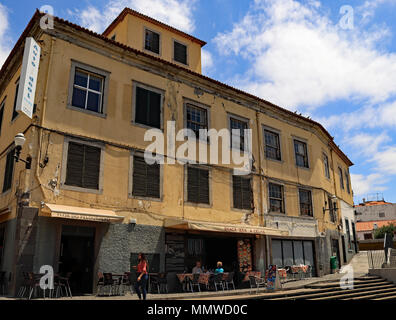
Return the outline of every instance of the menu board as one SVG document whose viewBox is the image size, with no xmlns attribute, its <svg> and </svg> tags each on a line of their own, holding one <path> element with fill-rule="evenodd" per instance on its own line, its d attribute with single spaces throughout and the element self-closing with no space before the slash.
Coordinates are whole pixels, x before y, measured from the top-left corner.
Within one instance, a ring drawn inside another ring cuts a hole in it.
<svg viewBox="0 0 396 320">
<path fill-rule="evenodd" d="M 166 237 L 165 253 L 166 253 L 165 257 L 166 271 L 169 272 L 183 272 L 185 268 L 185 243 L 184 236 L 169 234 L 167 234 Z"/>
<path fill-rule="evenodd" d="M 240 272 L 246 273 L 247 272 L 252 271 L 252 249 L 251 240 L 249 239 L 239 239 L 237 242 L 237 250 L 238 254 L 239 268 Z"/>
</svg>

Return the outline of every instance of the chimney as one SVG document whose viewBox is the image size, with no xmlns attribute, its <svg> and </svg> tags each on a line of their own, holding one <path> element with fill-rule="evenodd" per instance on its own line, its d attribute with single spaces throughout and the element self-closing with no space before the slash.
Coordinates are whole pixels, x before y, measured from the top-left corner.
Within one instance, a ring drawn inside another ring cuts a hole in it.
<svg viewBox="0 0 396 320">
<path fill-rule="evenodd" d="M 364 199 L 363 197 L 363 203 L 367 202 L 366 201 L 365 197 Z"/>
</svg>

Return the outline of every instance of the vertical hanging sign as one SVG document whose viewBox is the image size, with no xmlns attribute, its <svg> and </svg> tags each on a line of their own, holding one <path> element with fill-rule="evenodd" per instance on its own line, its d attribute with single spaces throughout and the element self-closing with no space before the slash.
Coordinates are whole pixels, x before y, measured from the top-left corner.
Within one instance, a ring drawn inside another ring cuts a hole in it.
<svg viewBox="0 0 396 320">
<path fill-rule="evenodd" d="M 26 40 L 19 84 L 19 88 L 16 107 L 16 111 L 21 112 L 28 116 L 30 118 L 32 118 L 33 112 L 35 95 L 39 65 L 41 48 L 37 43 L 32 37 L 28 37 Z"/>
</svg>

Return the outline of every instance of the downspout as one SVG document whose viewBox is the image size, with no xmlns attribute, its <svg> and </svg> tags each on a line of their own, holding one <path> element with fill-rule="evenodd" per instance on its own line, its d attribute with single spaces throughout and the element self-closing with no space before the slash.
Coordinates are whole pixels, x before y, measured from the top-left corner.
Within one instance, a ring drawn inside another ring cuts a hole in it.
<svg viewBox="0 0 396 320">
<path fill-rule="evenodd" d="M 259 201 L 261 216 L 261 226 L 265 227 L 264 208 L 263 194 L 262 175 L 261 151 L 262 145 L 260 137 L 260 128 L 259 113 L 260 112 L 256 111 L 256 118 L 257 134 L 259 149 L 258 156 L 258 160 L 259 166 L 258 164 L 259 176 L 259 186 L 260 192 Z"/>
</svg>

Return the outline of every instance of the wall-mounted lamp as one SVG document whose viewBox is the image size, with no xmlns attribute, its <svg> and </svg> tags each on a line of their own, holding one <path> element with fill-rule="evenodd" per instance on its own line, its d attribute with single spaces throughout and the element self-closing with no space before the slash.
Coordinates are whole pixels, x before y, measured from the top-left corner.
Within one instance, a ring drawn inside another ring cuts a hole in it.
<svg viewBox="0 0 396 320">
<path fill-rule="evenodd" d="M 135 218 L 131 218 L 129 221 L 129 224 L 134 225 L 136 225 L 137 221 Z"/>
<path fill-rule="evenodd" d="M 323 207 L 323 215 L 325 215 L 326 211 L 334 211 L 332 212 L 337 213 L 338 209 L 337 206 L 337 202 L 333 202 L 333 200 L 335 200 L 338 198 L 334 195 L 332 195 L 329 200 L 334 204 L 331 207 L 329 202 L 328 204 L 326 200 L 325 203 L 325 205 L 327 205 L 330 207 L 326 209 L 327 208 Z"/>
<path fill-rule="evenodd" d="M 129 220 L 128 227 L 128 231 L 130 232 L 134 230 L 137 222 L 138 221 L 134 218 L 130 218 Z"/>
<path fill-rule="evenodd" d="M 14 141 L 16 148 L 16 153 L 14 156 L 16 162 L 23 161 L 25 164 L 26 169 L 31 169 L 31 165 L 32 159 L 29 155 L 26 159 L 26 160 L 21 159 L 20 156 L 22 148 L 26 141 L 26 139 L 23 133 L 19 133 L 15 136 Z"/>
</svg>

